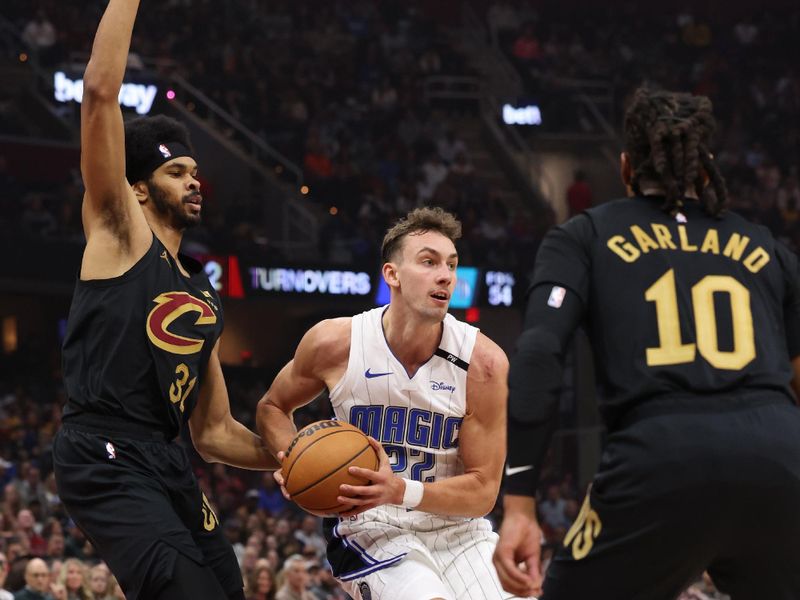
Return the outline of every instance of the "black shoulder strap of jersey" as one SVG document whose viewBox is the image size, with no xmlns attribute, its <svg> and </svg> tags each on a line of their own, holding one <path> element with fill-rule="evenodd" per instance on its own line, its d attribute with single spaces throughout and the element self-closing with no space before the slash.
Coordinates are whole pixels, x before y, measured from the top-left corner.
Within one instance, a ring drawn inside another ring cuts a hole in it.
<svg viewBox="0 0 800 600">
<path fill-rule="evenodd" d="M 434 355 L 441 357 L 455 365 L 463 370 L 467 371 L 469 367 L 469 363 L 439 347 L 434 353 Z"/>
</svg>

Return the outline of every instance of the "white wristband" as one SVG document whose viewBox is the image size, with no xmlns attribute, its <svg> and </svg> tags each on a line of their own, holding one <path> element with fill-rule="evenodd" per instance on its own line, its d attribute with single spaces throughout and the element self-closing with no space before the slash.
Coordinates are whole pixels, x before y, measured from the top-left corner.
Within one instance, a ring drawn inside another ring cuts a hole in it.
<svg viewBox="0 0 800 600">
<path fill-rule="evenodd" d="M 402 501 L 401 506 L 405 508 L 415 508 L 421 503 L 424 491 L 424 486 L 422 482 L 403 478 L 405 485 L 405 489 Z"/>
</svg>

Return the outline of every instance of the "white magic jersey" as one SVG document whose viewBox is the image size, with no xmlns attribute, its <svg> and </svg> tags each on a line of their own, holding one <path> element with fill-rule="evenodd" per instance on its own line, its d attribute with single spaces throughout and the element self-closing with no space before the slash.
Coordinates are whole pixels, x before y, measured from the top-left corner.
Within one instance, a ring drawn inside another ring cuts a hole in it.
<svg viewBox="0 0 800 600">
<path fill-rule="evenodd" d="M 348 367 L 342 379 L 329 393 L 336 417 L 355 425 L 382 443 L 397 475 L 421 481 L 431 481 L 463 474 L 463 465 L 458 455 L 459 432 L 466 410 L 467 371 L 478 331 L 448 314 L 444 321 L 442 339 L 434 355 L 410 378 L 387 344 L 381 321 L 385 306 L 353 316 Z M 514 597 L 502 590 L 491 558 L 498 539 L 487 519 L 438 515 L 391 505 L 382 505 L 350 518 L 325 519 L 324 531 L 328 542 L 327 556 L 333 572 L 347 592 L 356 600 L 417 600 L 434 597 L 449 600 L 507 600 Z"/>
<path fill-rule="evenodd" d="M 423 482 L 463 474 L 463 466 L 458 455 L 458 441 L 461 424 L 466 412 L 467 370 L 477 335 L 478 329 L 459 321 L 449 314 L 445 316 L 442 337 L 437 352 L 410 377 L 389 347 L 384 335 L 381 318 L 387 307 L 380 307 L 352 317 L 351 344 L 347 370 L 341 381 L 331 390 L 330 399 L 336 418 L 352 424 L 382 443 L 397 475 Z"/>
</svg>

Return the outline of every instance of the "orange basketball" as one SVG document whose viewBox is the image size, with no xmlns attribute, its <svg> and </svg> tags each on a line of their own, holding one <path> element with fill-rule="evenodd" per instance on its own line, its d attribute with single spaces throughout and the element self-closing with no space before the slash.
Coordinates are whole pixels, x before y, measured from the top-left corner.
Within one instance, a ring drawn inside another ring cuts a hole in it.
<svg viewBox="0 0 800 600">
<path fill-rule="evenodd" d="M 359 429 L 345 422 L 334 420 L 325 420 L 313 423 L 300 431 L 288 447 L 282 469 L 286 488 L 294 501 L 306 511 L 321 516 L 335 514 L 351 507 L 337 502 L 340 484 L 359 485 L 369 484 L 367 480 L 351 475 L 348 471 L 349 466 L 356 466 L 377 471 L 379 460 L 366 435 Z"/>
</svg>

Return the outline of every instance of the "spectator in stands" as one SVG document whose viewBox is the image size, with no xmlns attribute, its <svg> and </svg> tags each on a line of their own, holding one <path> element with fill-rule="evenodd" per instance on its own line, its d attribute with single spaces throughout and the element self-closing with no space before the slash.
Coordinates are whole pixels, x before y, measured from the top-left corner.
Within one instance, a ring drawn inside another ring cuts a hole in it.
<svg viewBox="0 0 800 600">
<path fill-rule="evenodd" d="M 592 190 L 586 180 L 586 173 L 580 169 L 574 172 L 574 180 L 567 190 L 567 201 L 570 217 L 574 216 L 591 207 L 592 203 Z"/>
<path fill-rule="evenodd" d="M 487 18 L 490 35 L 493 45 L 498 46 L 503 46 L 509 43 L 520 22 L 518 13 L 514 5 L 506 0 L 502 0 L 492 3 L 487 13 Z"/>
<path fill-rule="evenodd" d="M 312 594 L 308 591 L 309 580 L 309 576 L 306 559 L 298 554 L 290 555 L 286 560 L 282 571 L 282 575 L 284 580 L 283 584 L 275 596 L 275 600 L 316 600 Z"/>
<path fill-rule="evenodd" d="M 276 596 L 275 583 L 275 578 L 271 569 L 268 565 L 261 565 L 255 569 L 247 580 L 247 600 L 274 600 Z"/>
<path fill-rule="evenodd" d="M 523 28 L 520 34 L 514 42 L 512 50 L 513 57 L 523 66 L 529 66 L 537 64 L 542 59 L 542 50 L 540 42 L 535 32 L 535 26 L 531 23 L 527 23 Z"/>
<path fill-rule="evenodd" d="M 74 558 L 64 560 L 58 582 L 64 585 L 67 591 L 67 600 L 92 600 L 93 596 L 89 585 L 89 581 L 87 575 L 87 568 L 82 561 Z"/>
<path fill-rule="evenodd" d="M 437 141 L 437 150 L 439 155 L 448 166 L 454 164 L 457 155 L 462 154 L 466 155 L 467 151 L 466 145 L 462 139 L 456 137 L 452 128 L 447 128 L 442 135 Z"/>
<path fill-rule="evenodd" d="M 231 518 L 224 522 L 224 533 L 231 545 L 238 562 L 241 564 L 245 549 L 245 545 L 242 542 L 242 523 L 236 518 Z"/>
<path fill-rule="evenodd" d="M 58 531 L 53 531 L 47 539 L 47 543 L 46 556 L 50 559 L 64 559 L 65 555 L 65 540 L 63 535 L 64 534 Z"/>
<path fill-rule="evenodd" d="M 302 520 L 301 528 L 296 531 L 294 535 L 303 547 L 303 554 L 305 555 L 305 548 L 311 548 L 314 554 L 313 559 L 320 559 L 324 557 L 327 548 L 327 544 L 320 532 L 320 520 L 310 515 L 305 515 Z"/>
<path fill-rule="evenodd" d="M 341 588 L 338 582 L 334 577 L 330 567 L 326 564 L 318 569 L 315 578 L 313 593 L 317 594 L 320 599 L 327 600 L 348 600 L 348 596 Z"/>
<path fill-rule="evenodd" d="M 48 566 L 41 558 L 32 558 L 27 563 L 25 569 L 25 587 L 14 595 L 14 600 L 53 600 L 49 592 L 50 587 Z"/>
<path fill-rule="evenodd" d="M 302 551 L 302 544 L 293 536 L 291 524 L 289 518 L 281 518 L 276 521 L 273 529 L 275 539 L 277 544 L 277 548 L 283 558 L 297 554 L 299 555 Z"/>
<path fill-rule="evenodd" d="M 6 579 L 10 570 L 10 564 L 6 556 L 3 552 L 0 552 L 0 600 L 13 600 L 13 595 L 5 587 Z"/>
<path fill-rule="evenodd" d="M 65 546 L 64 555 L 68 557 L 74 557 L 82 560 L 86 558 L 86 548 L 88 543 L 84 533 L 71 518 L 67 523 L 66 527 Z"/>
<path fill-rule="evenodd" d="M 49 588 L 50 594 L 54 600 L 69 600 L 68 597 L 66 587 L 62 584 L 57 582 L 50 584 Z"/>
<path fill-rule="evenodd" d="M 89 589 L 93 595 L 93 600 L 113 600 L 113 593 L 110 587 L 110 572 L 107 566 L 103 563 L 91 567 L 89 571 Z"/>
<path fill-rule="evenodd" d="M 30 553 L 35 556 L 45 556 L 47 548 L 47 543 L 37 530 L 38 525 L 35 520 L 32 512 L 28 509 L 23 509 L 18 512 L 16 520 L 17 524 L 17 535 L 26 539 L 28 543 Z"/>
<path fill-rule="evenodd" d="M 558 483 L 548 484 L 546 498 L 539 504 L 539 511 L 541 515 L 543 527 L 551 532 L 548 541 L 558 542 L 563 538 L 571 524 L 566 515 L 567 505 L 566 500 L 561 497 L 560 489 Z"/>
<path fill-rule="evenodd" d="M 51 212 L 46 208 L 44 198 L 41 193 L 31 193 L 23 200 L 27 206 L 26 210 L 22 213 L 22 227 L 29 234 L 41 237 L 50 237 L 57 229 L 57 221 Z"/>
<path fill-rule="evenodd" d="M 39 10 L 33 19 L 28 22 L 23 29 L 22 36 L 23 41 L 28 44 L 32 51 L 38 55 L 44 64 L 49 64 L 53 58 L 52 51 L 57 43 L 57 33 L 55 27 L 42 10 Z"/>
</svg>

